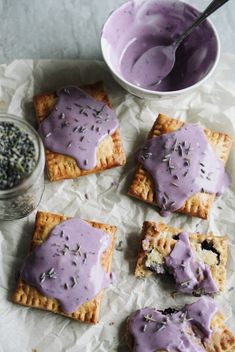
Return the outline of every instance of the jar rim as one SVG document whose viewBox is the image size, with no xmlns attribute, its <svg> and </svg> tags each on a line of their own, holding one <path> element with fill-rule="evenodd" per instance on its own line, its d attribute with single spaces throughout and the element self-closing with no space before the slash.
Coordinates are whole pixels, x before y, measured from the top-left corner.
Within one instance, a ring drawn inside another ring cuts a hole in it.
<svg viewBox="0 0 235 352">
<path fill-rule="evenodd" d="M 37 148 L 36 153 L 37 161 L 36 159 L 36 164 L 32 172 L 24 178 L 20 184 L 16 186 L 9 189 L 4 190 L 0 190 L 0 199 L 4 199 L 13 197 L 22 193 L 32 185 L 40 176 L 43 171 L 44 173 L 45 159 L 45 152 L 44 148 L 43 143 L 40 136 L 37 131 L 33 127 L 33 126 L 24 119 L 22 117 L 7 113 L 0 113 L 0 122 L 10 122 L 14 123 L 25 132 L 29 134 L 29 136 L 36 147 Z"/>
</svg>

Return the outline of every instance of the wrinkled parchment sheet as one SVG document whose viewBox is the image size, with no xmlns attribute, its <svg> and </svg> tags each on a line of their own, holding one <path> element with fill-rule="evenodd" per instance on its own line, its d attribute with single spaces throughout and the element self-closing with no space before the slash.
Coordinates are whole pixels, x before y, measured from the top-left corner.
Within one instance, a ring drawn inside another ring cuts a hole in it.
<svg viewBox="0 0 235 352">
<path fill-rule="evenodd" d="M 32 100 L 34 94 L 53 90 L 64 85 L 77 85 L 94 82 L 101 79 L 104 81 L 114 108 L 120 121 L 122 138 L 127 156 L 127 164 L 123 167 L 105 171 L 99 174 L 87 176 L 74 180 L 51 183 L 46 179 L 45 191 L 38 209 L 45 211 L 57 212 L 70 216 L 78 216 L 84 219 L 118 225 L 117 243 L 121 242 L 121 250 L 115 250 L 112 268 L 117 277 L 116 283 L 107 290 L 102 305 L 100 323 L 94 326 L 80 323 L 51 313 L 12 304 L 10 298 L 16 284 L 15 275 L 28 251 L 33 228 L 36 211 L 26 218 L 21 220 L 0 223 L 0 352 L 59 352 L 128 351 L 125 342 L 125 321 L 128 315 L 137 309 L 148 305 L 160 308 L 174 307 L 196 299 L 180 296 L 172 297 L 173 286 L 153 277 L 145 280 L 134 279 L 133 271 L 140 242 L 141 227 L 144 220 L 163 221 L 153 207 L 127 196 L 127 191 L 132 179 L 135 167 L 135 155 L 144 140 L 159 112 L 190 122 L 200 122 L 208 128 L 226 133 L 235 138 L 235 56 L 226 55 L 221 58 L 218 68 L 210 79 L 200 87 L 184 96 L 157 98 L 151 101 L 139 99 L 127 93 L 116 85 L 103 62 L 71 60 L 67 61 L 43 60 L 36 61 L 28 60 L 15 61 L 8 65 L 0 65 L 0 111 L 18 115 L 36 126 Z M 230 240 L 226 290 L 223 295 L 215 299 L 228 317 L 228 324 L 235 332 L 235 246 L 235 155 L 233 147 L 227 167 L 232 179 L 231 186 L 222 197 L 216 200 L 209 221 L 175 214 L 163 220 L 169 224 L 181 227 L 189 231 L 212 232 L 222 235 L 227 234 Z"/>
</svg>

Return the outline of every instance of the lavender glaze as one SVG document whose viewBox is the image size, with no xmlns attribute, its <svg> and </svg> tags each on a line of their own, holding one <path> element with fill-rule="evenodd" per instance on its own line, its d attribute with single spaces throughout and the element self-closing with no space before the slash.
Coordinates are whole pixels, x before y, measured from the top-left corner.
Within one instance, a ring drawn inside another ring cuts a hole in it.
<svg viewBox="0 0 235 352">
<path fill-rule="evenodd" d="M 74 218 L 65 221 L 56 226 L 51 232 L 47 240 L 32 250 L 25 260 L 21 270 L 21 278 L 28 284 L 34 287 L 45 296 L 55 298 L 59 301 L 64 312 L 69 314 L 74 312 L 84 303 L 95 297 L 100 291 L 108 286 L 112 280 L 112 274 L 105 272 L 101 264 L 101 258 L 104 251 L 109 247 L 111 239 L 109 235 L 100 230 L 93 227 L 84 221 L 78 218 Z"/>
<path fill-rule="evenodd" d="M 147 307 L 139 310 L 130 317 L 128 325 L 130 335 L 133 337 L 133 352 L 150 352 L 163 350 L 169 352 L 173 351 L 184 352 L 201 352 L 205 351 L 203 343 L 204 340 L 211 337 L 212 332 L 210 328 L 211 321 L 214 315 L 217 311 L 217 307 L 215 303 L 211 298 L 204 297 L 192 304 L 186 305 L 181 309 L 170 314 Z"/>
<path fill-rule="evenodd" d="M 94 99 L 82 90 L 77 87 L 66 87 L 57 91 L 58 100 L 49 116 L 40 123 L 39 127 L 39 131 L 46 148 L 51 151 L 73 157 L 76 161 L 79 167 L 84 170 L 88 170 L 94 168 L 97 164 L 96 153 L 98 144 L 107 136 L 113 134 L 119 125 L 116 115 L 107 105 Z"/>
<path fill-rule="evenodd" d="M 186 124 L 182 127 L 174 132 L 169 133 L 147 140 L 140 152 L 138 160 L 147 171 L 149 172 L 153 179 L 155 188 L 155 200 L 160 210 L 161 215 L 166 216 L 182 207 L 186 200 L 194 194 L 199 192 L 214 193 L 217 195 L 221 195 L 229 183 L 229 178 L 224 169 L 224 164 L 217 156 L 210 144 L 203 130 L 199 125 L 193 124 Z"/>
<path fill-rule="evenodd" d="M 124 4 L 111 14 L 104 26 L 102 38 L 105 41 L 109 51 L 109 58 L 116 73 L 131 83 L 141 86 L 141 82 L 148 82 L 151 76 L 156 77 L 155 72 L 159 62 L 150 59 L 147 71 L 145 61 L 143 65 L 144 70 L 139 69 L 135 72 L 135 64 L 140 57 L 151 48 L 159 46 L 166 46 L 174 42 L 185 29 L 198 17 L 200 13 L 190 5 L 177 0 L 131 0 Z M 212 27 L 208 21 L 205 21 L 186 38 L 177 50 L 175 66 L 169 75 L 157 85 L 144 85 L 143 88 L 154 91 L 176 91 L 190 86 L 196 83 L 206 76 L 211 69 L 216 59 L 218 47 L 217 41 Z M 165 57 L 163 57 L 163 66 L 165 62 Z"/>
<path fill-rule="evenodd" d="M 197 261 L 194 255 L 189 241 L 188 234 L 183 232 L 178 235 L 179 237 L 172 251 L 169 256 L 165 257 L 165 262 L 167 269 L 174 277 L 176 285 L 176 290 L 183 293 L 207 294 L 215 293 L 219 291 L 217 286 L 212 276 L 209 266 L 201 262 Z"/>
</svg>

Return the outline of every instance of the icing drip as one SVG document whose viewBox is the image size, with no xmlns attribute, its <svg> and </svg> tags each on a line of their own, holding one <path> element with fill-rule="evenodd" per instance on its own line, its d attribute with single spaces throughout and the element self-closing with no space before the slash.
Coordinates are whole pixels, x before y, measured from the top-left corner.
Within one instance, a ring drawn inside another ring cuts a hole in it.
<svg viewBox="0 0 235 352">
<path fill-rule="evenodd" d="M 212 318 L 217 310 L 216 304 L 211 298 L 204 297 L 194 303 L 184 306 L 182 310 L 174 311 L 171 313 L 158 311 L 152 308 L 144 308 L 139 310 L 130 317 L 128 327 L 129 327 L 129 331 L 134 341 L 133 352 L 150 352 L 164 350 L 164 351 L 193 352 L 201 352 L 205 351 L 203 344 L 203 339 L 211 337 L 211 331 L 210 326 Z"/>
<path fill-rule="evenodd" d="M 110 246 L 110 236 L 98 229 L 94 228 L 84 221 L 78 218 L 74 218 L 61 223 L 54 228 L 45 242 L 35 248 L 25 259 L 21 272 L 22 279 L 28 284 L 34 287 L 45 296 L 55 298 L 59 301 L 64 312 L 71 313 L 75 311 L 84 303 L 95 297 L 101 290 L 109 285 L 112 280 L 112 275 L 105 272 L 101 264 L 101 259 L 103 252 Z"/>
<path fill-rule="evenodd" d="M 94 168 L 97 164 L 96 152 L 98 144 L 107 136 L 113 134 L 119 125 L 116 115 L 107 105 L 94 99 L 82 90 L 77 87 L 69 87 L 60 89 L 57 93 L 58 101 L 49 116 L 40 123 L 39 131 L 46 148 L 51 151 L 73 157 L 81 169 L 88 170 Z"/>
<path fill-rule="evenodd" d="M 174 248 L 170 254 L 170 255 L 165 258 L 165 262 L 167 269 L 174 277 L 176 284 L 176 290 L 183 293 L 194 293 L 199 295 L 202 294 L 209 294 L 218 292 L 218 288 L 212 276 L 209 266 L 203 263 L 196 260 L 189 242 L 188 233 L 183 232 L 179 234 L 179 239 L 176 243 Z"/>
<path fill-rule="evenodd" d="M 149 173 L 153 179 L 155 187 L 155 199 L 160 210 L 161 215 L 166 216 L 182 207 L 185 202 L 189 197 L 198 192 L 215 193 L 218 195 L 222 194 L 224 190 L 229 184 L 229 178 L 225 171 L 223 162 L 217 156 L 215 152 L 209 143 L 205 134 L 202 128 L 195 124 L 186 124 L 175 132 L 164 134 L 146 141 L 138 156 L 138 160 Z"/>
</svg>

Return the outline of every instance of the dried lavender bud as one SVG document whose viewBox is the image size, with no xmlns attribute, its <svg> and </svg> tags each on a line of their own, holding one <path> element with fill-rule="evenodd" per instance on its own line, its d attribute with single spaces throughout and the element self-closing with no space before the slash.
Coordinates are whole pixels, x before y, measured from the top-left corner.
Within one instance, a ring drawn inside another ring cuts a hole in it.
<svg viewBox="0 0 235 352">
<path fill-rule="evenodd" d="M 68 88 L 64 88 L 64 93 L 70 96 L 71 94 Z"/>
<path fill-rule="evenodd" d="M 152 315 L 145 315 L 144 317 L 145 321 L 150 322 L 148 321 L 154 322 L 158 322 L 156 320 L 152 318 Z"/>
<path fill-rule="evenodd" d="M 147 328 L 147 324 L 144 324 L 143 328 L 142 329 L 143 332 L 145 332 Z"/>
<path fill-rule="evenodd" d="M 50 132 L 46 134 L 45 137 L 46 138 L 50 137 L 52 134 L 51 132 Z"/>
<path fill-rule="evenodd" d="M 87 127 L 82 126 L 78 128 L 78 132 L 81 133 L 85 132 L 86 128 Z"/>
<path fill-rule="evenodd" d="M 182 287 L 186 287 L 190 284 L 191 280 L 187 280 L 180 283 L 181 288 Z"/>
<path fill-rule="evenodd" d="M 22 131 L 16 126 L 12 123 L 6 122 L 0 122 L 0 190 L 10 189 L 20 184 L 21 181 L 32 172 L 36 164 L 35 157 L 35 149 L 34 144 L 30 138 L 29 138 L 28 134 Z"/>
<path fill-rule="evenodd" d="M 69 126 L 69 122 L 67 121 L 63 121 L 61 124 L 61 128 L 68 127 Z"/>
<path fill-rule="evenodd" d="M 123 251 L 122 242 L 122 241 L 121 239 L 117 245 L 116 245 L 115 249 L 118 251 Z"/>
<path fill-rule="evenodd" d="M 78 283 L 77 279 L 74 275 L 71 279 L 72 281 L 72 286 L 70 287 L 75 287 Z"/>
</svg>

